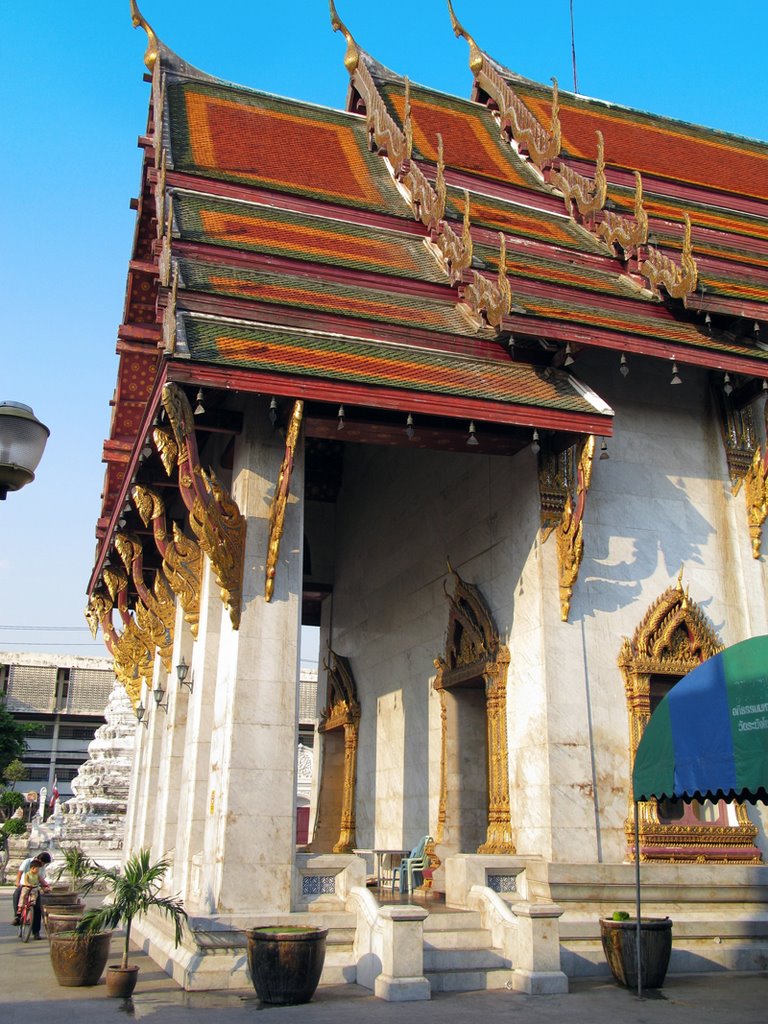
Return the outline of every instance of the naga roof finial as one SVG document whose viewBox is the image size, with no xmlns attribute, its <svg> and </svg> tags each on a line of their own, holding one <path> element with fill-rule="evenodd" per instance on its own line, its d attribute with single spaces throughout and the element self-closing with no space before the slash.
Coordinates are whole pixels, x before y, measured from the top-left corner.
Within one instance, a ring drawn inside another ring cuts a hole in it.
<svg viewBox="0 0 768 1024">
<path fill-rule="evenodd" d="M 453 30 L 456 37 L 464 37 L 468 42 L 470 49 L 470 54 L 469 65 L 471 70 L 475 75 L 483 66 L 484 58 L 482 52 L 472 37 L 463 27 L 456 17 L 451 0 L 448 0 L 448 6 Z"/>
<path fill-rule="evenodd" d="M 156 34 L 141 13 L 135 0 L 130 0 L 130 7 L 132 22 L 134 28 L 140 27 L 144 29 L 147 35 L 148 41 L 147 48 L 144 58 L 144 62 L 149 71 L 153 71 L 158 56 L 159 46 L 159 41 Z"/>
<path fill-rule="evenodd" d="M 334 0 L 329 0 L 329 8 L 332 26 L 334 31 L 341 31 L 347 42 L 347 50 L 344 59 L 344 63 L 350 75 L 356 70 L 359 62 L 360 54 L 360 50 L 353 37 L 340 18 L 336 10 Z"/>
</svg>

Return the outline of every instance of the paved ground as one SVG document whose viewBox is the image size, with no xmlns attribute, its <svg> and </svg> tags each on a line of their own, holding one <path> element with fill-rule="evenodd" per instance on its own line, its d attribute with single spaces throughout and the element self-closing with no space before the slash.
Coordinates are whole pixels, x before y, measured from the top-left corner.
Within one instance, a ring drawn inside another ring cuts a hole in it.
<svg viewBox="0 0 768 1024">
<path fill-rule="evenodd" d="M 252 1024 L 256 1012 L 259 1024 L 374 1024 L 450 1024 L 467 1021 L 512 1024 L 615 1024 L 704 1024 L 763 1024 L 768 1018 L 768 973 L 739 975 L 725 973 L 668 978 L 663 991 L 643 1000 L 612 982 L 576 981 L 567 996 L 532 997 L 505 991 L 435 996 L 431 1001 L 399 1004 L 380 1001 L 358 986 L 321 987 L 310 1004 L 294 1007 L 262 1007 L 252 990 L 233 993 L 185 993 L 145 955 L 137 951 L 133 960 L 142 968 L 137 989 L 131 1000 L 107 999 L 104 981 L 92 988 L 61 988 L 52 973 L 46 941 L 21 944 L 11 923 L 10 889 L 0 889 L 0 1021 L 4 1024 L 87 1024 L 118 1023 L 127 1016 L 156 1024 Z M 117 954 L 118 941 L 113 939 L 113 948 Z"/>
</svg>

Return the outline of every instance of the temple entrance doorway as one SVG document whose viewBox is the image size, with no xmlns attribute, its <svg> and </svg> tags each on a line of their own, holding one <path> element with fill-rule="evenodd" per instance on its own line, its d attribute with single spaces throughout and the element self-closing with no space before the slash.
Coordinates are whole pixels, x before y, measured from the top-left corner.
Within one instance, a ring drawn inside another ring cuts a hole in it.
<svg viewBox="0 0 768 1024">
<path fill-rule="evenodd" d="M 436 660 L 437 672 L 433 685 L 440 697 L 441 729 L 441 786 L 433 865 L 437 869 L 446 856 L 459 853 L 511 854 L 515 852 L 510 817 L 506 714 L 506 687 L 509 652 L 500 639 L 489 610 L 479 591 L 455 574 L 455 591 L 447 594 L 450 607 L 445 656 Z M 439 870 L 436 876 L 436 888 L 441 877 Z"/>
</svg>

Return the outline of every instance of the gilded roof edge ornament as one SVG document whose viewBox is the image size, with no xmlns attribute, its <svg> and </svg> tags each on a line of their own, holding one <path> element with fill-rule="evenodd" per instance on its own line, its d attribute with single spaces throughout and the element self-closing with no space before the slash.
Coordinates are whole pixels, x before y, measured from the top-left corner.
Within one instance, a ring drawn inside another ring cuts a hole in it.
<svg viewBox="0 0 768 1024">
<path fill-rule="evenodd" d="M 649 246 L 646 251 L 646 257 L 640 266 L 640 273 L 648 279 L 651 289 L 656 297 L 660 298 L 660 289 L 662 285 L 671 297 L 682 299 L 684 304 L 688 295 L 695 291 L 698 281 L 698 267 L 692 254 L 691 223 L 689 214 L 685 211 L 683 243 L 680 264 L 678 264 L 654 247 Z"/>
<path fill-rule="evenodd" d="M 512 300 L 511 287 L 507 278 L 506 255 L 506 241 L 503 233 L 499 231 L 500 250 L 497 282 L 492 281 L 476 271 L 472 272 L 473 280 L 463 291 L 460 305 L 467 307 L 478 329 L 487 326 L 495 329 L 497 333 L 501 330 L 505 316 L 510 312 Z"/>
<path fill-rule="evenodd" d="M 746 504 L 747 518 L 751 540 L 753 558 L 759 559 L 762 539 L 762 529 L 768 514 L 768 442 L 766 442 L 766 453 L 763 453 L 760 444 L 755 450 L 751 464 L 744 478 L 744 485 Z M 764 414 L 768 426 L 768 403 L 766 403 Z"/>
<path fill-rule="evenodd" d="M 291 477 L 294 465 L 295 453 L 302 421 L 304 406 L 303 400 L 295 400 L 286 435 L 285 450 L 269 513 L 269 534 L 265 572 L 265 602 L 272 600 L 280 546 L 284 529 Z"/>
<path fill-rule="evenodd" d="M 454 33 L 457 38 L 463 37 L 467 40 L 470 50 L 469 66 L 474 75 L 483 68 L 484 62 L 484 55 L 473 38 L 464 28 L 458 20 L 455 13 L 451 0 L 448 0 L 448 6 L 451 23 Z"/>
<path fill-rule="evenodd" d="M 344 60 L 344 64 L 351 76 L 357 68 L 360 58 L 360 49 L 349 31 L 341 20 L 336 10 L 334 0 L 329 0 L 329 8 L 332 27 L 334 31 L 341 31 L 347 42 L 347 48 Z"/>
<path fill-rule="evenodd" d="M 147 49 L 144 56 L 144 62 L 149 71 L 153 72 L 159 53 L 159 41 L 157 35 L 146 20 L 141 13 L 135 0 L 130 0 L 130 9 L 133 27 L 136 28 L 141 27 L 147 33 Z"/>
<path fill-rule="evenodd" d="M 602 133 L 597 130 L 597 152 L 594 178 L 592 179 L 575 171 L 561 161 L 557 170 L 550 171 L 550 182 L 562 191 L 566 210 L 570 218 L 575 219 L 573 208 L 575 203 L 579 216 L 591 225 L 594 215 L 603 209 L 607 196 L 607 180 L 605 174 L 604 141 Z"/>
</svg>

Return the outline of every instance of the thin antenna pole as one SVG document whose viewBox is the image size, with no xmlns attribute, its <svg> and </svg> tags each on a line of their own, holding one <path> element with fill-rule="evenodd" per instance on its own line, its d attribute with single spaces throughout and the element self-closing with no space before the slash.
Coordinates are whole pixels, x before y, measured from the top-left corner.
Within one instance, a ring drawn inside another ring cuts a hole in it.
<svg viewBox="0 0 768 1024">
<path fill-rule="evenodd" d="M 574 85 L 574 93 L 578 93 L 577 69 L 575 41 L 574 16 L 574 0 L 570 0 L 570 12 L 571 32 L 572 54 L 573 79 Z"/>
</svg>

